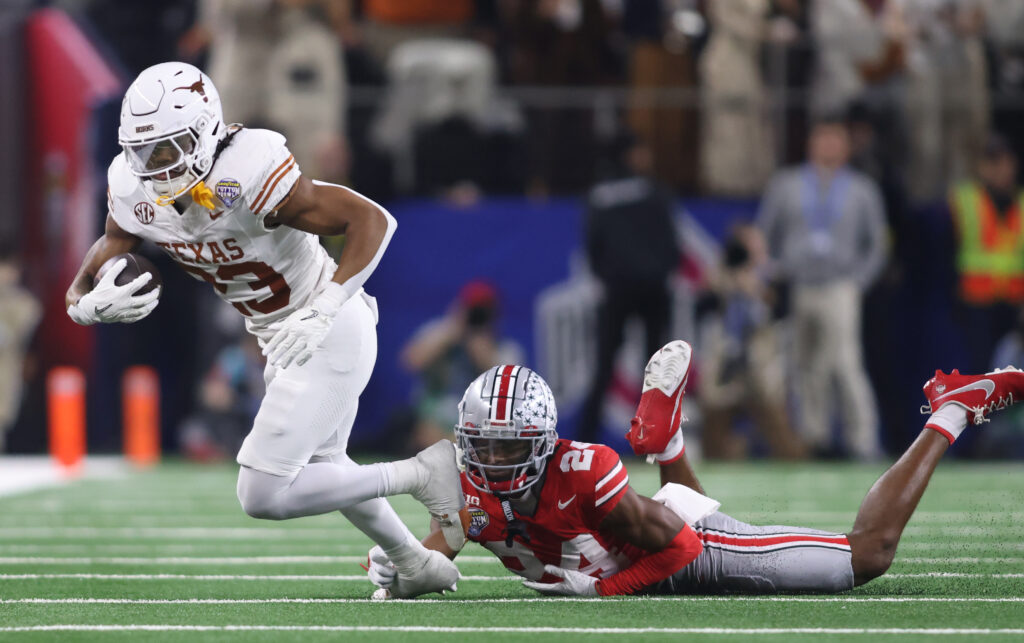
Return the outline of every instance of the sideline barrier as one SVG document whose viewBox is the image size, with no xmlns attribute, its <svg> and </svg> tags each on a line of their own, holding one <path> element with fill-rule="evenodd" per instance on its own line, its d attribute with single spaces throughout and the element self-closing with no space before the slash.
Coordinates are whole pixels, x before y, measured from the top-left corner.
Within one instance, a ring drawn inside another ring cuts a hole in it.
<svg viewBox="0 0 1024 643">
<path fill-rule="evenodd" d="M 80 465 L 86 449 L 85 394 L 85 378 L 81 370 L 75 367 L 62 366 L 51 369 L 47 378 L 47 386 L 49 421 L 49 450 L 55 461 L 70 472 L 77 469 Z"/>
<path fill-rule="evenodd" d="M 133 366 L 126 370 L 122 380 L 124 451 L 127 460 L 138 466 L 145 467 L 157 463 L 160 458 L 159 380 L 154 368 L 147 366 Z"/>
</svg>

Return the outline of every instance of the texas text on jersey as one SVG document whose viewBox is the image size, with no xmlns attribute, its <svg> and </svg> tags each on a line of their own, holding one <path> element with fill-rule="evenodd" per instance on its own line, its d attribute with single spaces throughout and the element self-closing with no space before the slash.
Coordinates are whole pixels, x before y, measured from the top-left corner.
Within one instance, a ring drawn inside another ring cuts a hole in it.
<svg viewBox="0 0 1024 643">
<path fill-rule="evenodd" d="M 216 198 L 213 210 L 192 201 L 180 214 L 173 205 L 155 203 L 140 180 L 133 175 L 123 152 L 113 159 L 108 171 L 110 215 L 123 230 L 153 242 L 195 278 L 210 282 L 219 296 L 245 315 L 248 328 L 267 339 L 271 333 L 260 332 L 269 324 L 301 307 L 332 278 L 337 266 L 314 235 L 286 226 L 268 227 L 265 220 L 290 193 L 301 173 L 281 134 L 267 130 L 241 128 L 235 133 L 216 159 L 205 181 Z"/>
<path fill-rule="evenodd" d="M 516 534 L 507 545 L 507 521 L 499 497 L 481 492 L 462 473 L 462 484 L 470 517 L 467 537 L 485 547 L 499 557 L 507 569 L 528 579 L 554 583 L 558 579 L 544 572 L 544 565 L 548 564 L 602 578 L 610 576 L 647 554 L 638 548 L 598 532 L 598 526 L 624 496 L 628 487 L 628 474 L 615 451 L 606 446 L 559 439 L 547 466 L 544 479 L 529 492 L 537 495 L 536 509 L 532 515 L 515 514 L 515 518 L 525 524 L 525 534 Z"/>
</svg>

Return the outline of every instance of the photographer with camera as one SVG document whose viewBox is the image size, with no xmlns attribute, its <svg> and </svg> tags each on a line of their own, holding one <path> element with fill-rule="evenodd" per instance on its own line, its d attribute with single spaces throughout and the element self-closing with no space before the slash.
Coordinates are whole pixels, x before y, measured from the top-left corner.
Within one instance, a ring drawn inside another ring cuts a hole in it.
<svg viewBox="0 0 1024 643">
<path fill-rule="evenodd" d="M 481 279 L 466 283 L 444 317 L 426 322 L 405 345 L 401 354 L 402 365 L 408 370 L 418 375 L 418 383 L 413 395 L 413 405 L 416 417 L 409 447 L 418 450 L 418 445 L 427 445 L 450 436 L 457 417 L 457 404 L 466 386 L 481 372 L 501 363 L 520 363 L 524 358 L 524 351 L 515 341 L 500 338 L 498 326 L 500 311 L 498 295 L 494 287 Z"/>
</svg>

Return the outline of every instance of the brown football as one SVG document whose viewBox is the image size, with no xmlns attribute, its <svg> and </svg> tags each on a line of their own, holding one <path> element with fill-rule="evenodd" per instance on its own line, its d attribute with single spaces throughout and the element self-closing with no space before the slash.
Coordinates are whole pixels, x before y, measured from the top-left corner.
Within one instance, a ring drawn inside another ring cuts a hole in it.
<svg viewBox="0 0 1024 643">
<path fill-rule="evenodd" d="M 115 285 L 121 286 L 129 283 L 141 274 L 148 272 L 153 275 L 152 279 L 134 294 L 144 294 L 162 285 L 162 279 L 154 264 L 144 256 L 133 253 L 123 253 L 110 258 L 102 265 L 97 273 L 95 281 L 98 283 L 103 276 L 119 259 L 123 258 L 127 259 L 127 264 L 115 280 Z"/>
</svg>

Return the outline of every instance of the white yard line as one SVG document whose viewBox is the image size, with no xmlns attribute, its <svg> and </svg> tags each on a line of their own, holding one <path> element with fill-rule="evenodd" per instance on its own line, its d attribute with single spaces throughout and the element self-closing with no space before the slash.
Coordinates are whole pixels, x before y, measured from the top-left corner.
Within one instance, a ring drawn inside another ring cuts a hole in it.
<svg viewBox="0 0 1024 643">
<path fill-rule="evenodd" d="M 347 523 L 340 522 L 334 527 L 197 527 L 96 527 L 76 526 L 0 527 L 0 539 L 49 539 L 62 538 L 97 539 L 122 538 L 128 539 L 187 540 L 193 539 L 214 540 L 256 540 L 279 539 L 306 540 L 336 540 L 343 536 L 348 528 Z M 964 526 L 939 529 L 920 529 L 917 535 L 934 538 L 942 537 L 947 543 L 950 536 L 971 536 L 973 548 L 995 548 L 1000 546 L 999 538 L 1003 538 L 996 529 Z M 905 536 L 909 543 L 916 539 L 912 536 Z M 985 538 L 994 539 L 990 543 Z"/>
<path fill-rule="evenodd" d="M 78 555 L 91 555 L 108 554 L 112 556 L 121 556 L 129 554 L 144 555 L 192 554 L 203 553 L 214 556 L 222 552 L 233 553 L 251 551 L 255 555 L 290 555 L 296 551 L 310 551 L 309 555 L 325 556 L 348 555 L 364 557 L 372 545 L 369 541 L 357 544 L 344 544 L 340 542 L 297 546 L 293 543 L 281 542 L 266 543 L 257 541 L 248 541 L 238 542 L 220 541 L 209 543 L 165 543 L 156 541 L 147 544 L 133 543 L 67 543 L 61 542 L 45 544 L 6 544 L 0 543 L 0 555 L 29 554 L 46 554 L 49 558 L 57 554 Z"/>
<path fill-rule="evenodd" d="M 103 564 L 120 565 L 227 565 L 276 564 L 365 563 L 368 555 L 363 555 L 317 556 L 270 556 L 234 557 L 0 557 L 0 565 L 63 565 L 90 565 Z M 501 564 L 500 560 L 493 556 L 459 556 L 457 562 L 474 564 L 483 563 Z"/>
<path fill-rule="evenodd" d="M 215 528 L 131 527 L 0 527 L 0 539 L 27 538 L 70 538 L 93 539 L 121 538 L 132 539 L 162 539 L 185 540 L 191 539 L 246 540 L 288 539 L 299 540 L 336 540 L 345 535 L 347 523 L 339 523 L 338 528 L 311 528 L 237 527 Z"/>
<path fill-rule="evenodd" d="M 1024 557 L 901 557 L 897 556 L 895 563 L 922 564 L 1013 564 L 1024 563 Z"/>
<path fill-rule="evenodd" d="M 94 580 L 172 580 L 209 581 L 359 581 L 370 582 L 365 574 L 353 575 L 295 575 L 291 574 L 273 575 L 183 574 L 103 574 L 83 573 L 51 574 L 29 573 L 25 574 L 0 574 L 0 580 L 75 579 Z M 517 581 L 522 579 L 513 575 L 501 576 L 482 576 L 464 575 L 458 580 L 481 581 Z"/>
<path fill-rule="evenodd" d="M 477 627 L 312 625 L 306 626 L 268 625 L 105 625 L 53 624 L 28 626 L 0 627 L 0 632 L 46 632 L 69 631 L 111 632 L 132 631 L 159 632 L 244 632 L 257 631 L 280 632 L 398 632 L 447 633 L 516 633 L 537 634 L 541 633 L 564 634 L 713 634 L 727 635 L 832 634 L 865 635 L 874 636 L 883 634 L 908 635 L 987 635 L 1024 634 L 1024 629 L 890 628 L 685 628 L 541 627 Z"/>
<path fill-rule="evenodd" d="M 299 575 L 293 574 L 271 575 L 189 574 L 110 574 L 88 573 L 27 573 L 25 574 L 0 574 L 0 580 L 73 579 L 106 580 L 182 580 L 209 581 L 274 581 L 368 581 L 367 577 L 363 575 Z M 927 573 L 895 573 L 887 574 L 875 580 L 910 578 L 970 578 L 1005 579 L 1024 578 L 1024 573 L 970 573 L 948 572 L 929 572 Z M 523 579 L 515 575 L 495 576 L 463 575 L 459 580 L 478 581 L 518 581 Z"/>
<path fill-rule="evenodd" d="M 289 555 L 287 556 L 232 556 L 226 557 L 204 556 L 184 556 L 124 557 L 120 556 L 94 557 L 71 556 L 65 557 L 41 556 L 0 556 L 0 565 L 205 565 L 291 564 L 305 564 L 362 563 L 366 561 L 367 555 Z M 921 564 L 1024 564 L 1024 557 L 932 557 L 926 558 L 916 557 L 896 558 L 896 563 Z M 458 563 L 501 565 L 501 560 L 493 556 L 470 556 L 457 557 Z"/>
<path fill-rule="evenodd" d="M 747 596 L 724 597 L 716 596 L 633 596 L 635 597 L 597 598 L 566 597 L 453 599 L 416 598 L 405 602 L 409 604 L 484 604 L 569 602 L 573 603 L 646 602 L 727 602 L 731 603 L 754 602 L 789 603 L 1024 603 L 1024 597 L 851 597 Z M 240 599 L 134 599 L 112 598 L 22 598 L 18 599 L 0 599 L 0 604 L 29 604 L 52 605 L 68 604 L 163 605 L 238 605 L 261 604 L 379 604 L 383 601 L 366 598 L 284 598 Z"/>
</svg>

